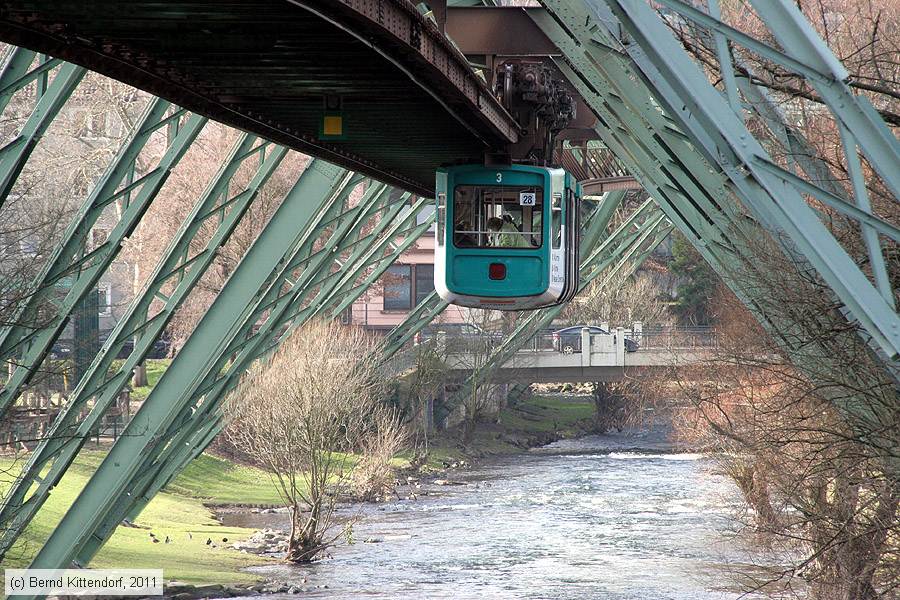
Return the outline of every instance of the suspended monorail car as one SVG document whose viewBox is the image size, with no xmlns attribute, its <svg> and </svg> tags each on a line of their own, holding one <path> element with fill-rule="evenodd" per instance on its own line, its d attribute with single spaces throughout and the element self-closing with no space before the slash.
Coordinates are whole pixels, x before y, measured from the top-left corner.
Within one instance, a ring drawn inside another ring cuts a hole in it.
<svg viewBox="0 0 900 600">
<path fill-rule="evenodd" d="M 442 298 L 456 305 L 504 310 L 536 309 L 570 301 L 578 289 L 581 186 L 564 169 L 518 165 L 494 167 L 480 165 L 465 165 L 439 169 L 436 178 L 436 199 L 435 288 Z"/>
</svg>

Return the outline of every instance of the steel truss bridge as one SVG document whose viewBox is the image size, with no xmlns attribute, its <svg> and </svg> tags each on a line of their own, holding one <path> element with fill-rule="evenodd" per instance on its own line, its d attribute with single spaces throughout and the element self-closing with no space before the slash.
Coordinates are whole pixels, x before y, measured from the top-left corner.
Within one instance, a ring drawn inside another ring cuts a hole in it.
<svg viewBox="0 0 900 600">
<path fill-rule="evenodd" d="M 682 232 L 801 368 L 827 351 L 799 344 L 793 332 L 816 321 L 786 322 L 769 314 L 761 291 L 741 275 L 752 271 L 763 246 L 821 284 L 853 335 L 876 360 L 886 378 L 897 386 L 900 326 L 896 305 L 898 223 L 874 208 L 865 184 L 876 177 L 895 203 L 900 195 L 900 144 L 873 104 L 853 89 L 848 73 L 791 0 L 747 0 L 762 27 L 754 35 L 723 21 L 718 1 L 628 0 L 544 0 L 534 9 L 491 7 L 475 1 L 436 1 L 427 15 L 408 0 L 261 0 L 257 2 L 92 2 L 9 0 L 0 10 L 0 39 L 17 45 L 0 71 L 0 110 L 38 81 L 33 111 L 15 135 L 0 146 L 0 207 L 9 196 L 23 166 L 90 68 L 156 94 L 86 199 L 9 324 L 0 329 L 0 358 L 13 366 L 0 398 L 0 415 L 17 402 L 77 306 L 97 284 L 210 117 L 244 130 L 164 254 L 145 289 L 135 298 L 22 471 L 0 510 L 4 553 L 37 513 L 129 377 L 211 264 L 290 148 L 314 155 L 168 369 L 33 561 L 35 569 L 86 565 L 123 520 L 132 518 L 207 445 L 222 427 L 222 401 L 249 366 L 271 354 L 288 333 L 313 317 L 337 317 L 432 224 L 416 219 L 432 188 L 434 167 L 458 160 L 479 160 L 490 151 L 519 142 L 520 127 L 494 97 L 481 75 L 505 55 L 547 60 L 578 96 L 580 114 L 569 137 L 588 141 L 568 147 L 562 162 L 598 190 L 583 231 L 582 285 L 606 283 L 630 274 L 675 227 Z M 843 186 L 743 58 L 751 53 L 801 78 L 839 134 L 850 181 Z M 494 351 L 473 381 L 501 365 L 561 311 L 553 308 L 529 313 Z M 386 338 L 385 353 L 390 357 L 446 307 L 432 293 Z M 612 179 L 637 182 L 651 198 L 613 228 L 610 224 L 625 194 Z M 865 258 L 854 257 L 827 227 L 828 214 L 848 219 L 861 234 Z M 715 60 L 700 66 L 673 33 L 673 22 L 691 29 Z M 88 246 L 88 233 L 106 206 L 121 206 L 117 223 L 100 245 Z M 348 129 L 342 140 L 319 135 L 324 105 L 339 108 Z M 134 167 L 155 131 L 169 129 L 167 148 L 138 174 Z M 235 186 L 234 174 L 244 166 L 256 172 L 245 185 Z M 112 361 L 130 339 L 136 343 L 121 365 Z M 64 277 L 70 285 L 62 298 L 55 291 Z M 852 415 L 858 408 L 845 400 L 838 407 Z"/>
</svg>

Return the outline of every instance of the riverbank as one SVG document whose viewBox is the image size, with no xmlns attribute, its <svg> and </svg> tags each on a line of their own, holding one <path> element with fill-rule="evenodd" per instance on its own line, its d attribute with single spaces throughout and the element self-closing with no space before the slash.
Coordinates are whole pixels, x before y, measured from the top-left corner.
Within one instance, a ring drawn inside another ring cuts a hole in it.
<svg viewBox="0 0 900 600">
<path fill-rule="evenodd" d="M 429 441 L 427 465 L 438 470 L 450 467 L 455 463 L 476 461 L 483 458 L 516 454 L 561 440 L 580 437 L 594 432 L 593 403 L 590 396 L 570 393 L 561 393 L 529 396 L 502 410 L 498 419 L 478 423 L 469 441 L 464 441 L 462 426 L 436 433 Z"/>
<path fill-rule="evenodd" d="M 216 519 L 210 505 L 238 503 L 272 505 L 279 503 L 277 492 L 266 474 L 260 470 L 234 464 L 211 455 L 203 455 L 196 460 L 163 492 L 157 495 L 132 525 L 120 527 L 91 563 L 91 567 L 163 568 L 167 580 L 176 580 L 201 585 L 213 583 L 244 586 L 256 583 L 260 579 L 241 570 L 248 565 L 265 563 L 265 559 L 249 556 L 234 550 L 229 546 L 234 540 L 246 538 L 255 532 L 251 529 L 224 526 Z M 25 567 L 64 514 L 106 453 L 104 448 L 89 448 L 84 450 L 51 495 L 41 511 L 4 560 L 4 567 Z M 3 492 L 20 467 L 20 462 L 0 458 L 0 470 L 4 475 L 0 488 Z"/>
<path fill-rule="evenodd" d="M 214 511 L 222 506 L 273 507 L 281 504 L 277 490 L 264 471 L 205 454 L 193 462 L 183 473 L 152 501 L 132 525 L 120 527 L 90 565 L 98 568 L 128 565 L 137 568 L 163 568 L 167 580 L 203 587 L 178 589 L 181 595 L 211 593 L 226 595 L 260 587 L 260 576 L 247 573 L 245 567 L 265 564 L 272 559 L 238 551 L 232 547 L 235 542 L 246 540 L 256 533 L 256 528 L 223 526 Z M 479 424 L 467 445 L 460 442 L 460 431 L 441 432 L 430 441 L 428 461 L 417 476 L 433 479 L 453 476 L 448 474 L 486 456 L 507 455 L 563 438 L 580 436 L 589 429 L 592 407 L 588 397 L 566 396 L 552 397 L 534 396 L 504 410 L 499 422 Z M 76 497 L 105 454 L 103 447 L 85 449 L 49 498 L 44 508 L 5 560 L 4 567 L 25 567 Z M 5 474 L 0 482 L 0 491 L 4 492 L 22 464 L 8 458 L 0 460 L 0 472 Z M 403 473 L 402 480 L 411 473 L 411 454 L 400 456 L 396 462 Z"/>
</svg>

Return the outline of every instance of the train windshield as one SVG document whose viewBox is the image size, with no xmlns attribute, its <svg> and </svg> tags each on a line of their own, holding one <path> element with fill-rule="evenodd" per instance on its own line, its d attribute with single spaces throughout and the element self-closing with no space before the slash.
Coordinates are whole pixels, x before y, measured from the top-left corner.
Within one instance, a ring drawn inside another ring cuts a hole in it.
<svg viewBox="0 0 900 600">
<path fill-rule="evenodd" d="M 459 248 L 491 248 L 534 249 L 542 246 L 543 205 L 543 187 L 537 186 L 457 185 L 454 190 L 453 203 L 454 226 L 453 231 L 453 244 Z"/>
</svg>

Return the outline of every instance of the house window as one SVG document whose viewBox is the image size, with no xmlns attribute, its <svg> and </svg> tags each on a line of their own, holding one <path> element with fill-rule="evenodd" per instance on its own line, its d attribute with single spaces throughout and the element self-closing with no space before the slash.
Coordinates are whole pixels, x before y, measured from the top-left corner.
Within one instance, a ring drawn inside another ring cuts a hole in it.
<svg viewBox="0 0 900 600">
<path fill-rule="evenodd" d="M 98 298 L 98 315 L 102 317 L 108 317 L 112 315 L 112 289 L 110 283 L 100 283 L 97 288 Z"/>
<path fill-rule="evenodd" d="M 411 282 L 411 265 L 392 265 L 387 269 L 384 284 L 384 302 L 383 306 L 384 310 L 407 310 L 411 309 L 412 295 Z"/>
<path fill-rule="evenodd" d="M 429 264 L 419 264 L 415 266 L 415 294 L 416 306 L 430 294 L 434 290 L 434 266 Z"/>
</svg>

